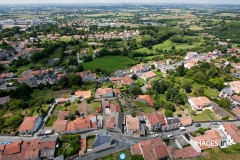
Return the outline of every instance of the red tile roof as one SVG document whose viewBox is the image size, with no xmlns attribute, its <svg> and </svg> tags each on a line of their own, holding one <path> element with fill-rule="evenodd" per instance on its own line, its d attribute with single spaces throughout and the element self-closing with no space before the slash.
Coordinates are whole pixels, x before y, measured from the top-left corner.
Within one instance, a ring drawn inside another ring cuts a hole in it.
<svg viewBox="0 0 240 160">
<path fill-rule="evenodd" d="M 29 130 L 33 130 L 34 129 L 36 120 L 40 117 L 38 116 L 34 116 L 32 117 L 26 117 L 22 123 L 18 130 L 19 132 Z"/>
<path fill-rule="evenodd" d="M 148 95 L 140 95 L 139 94 L 138 99 L 145 100 L 147 103 L 147 105 L 152 107 L 154 103 L 154 100 Z"/>
<path fill-rule="evenodd" d="M 21 146 L 23 142 L 22 140 L 20 141 L 11 143 L 6 145 L 4 151 L 4 153 L 2 154 L 7 155 L 20 153 L 21 149 Z"/>
<path fill-rule="evenodd" d="M 229 134 L 234 141 L 236 143 L 240 143 L 240 130 L 236 124 L 225 123 L 224 125 L 223 123 L 223 126 L 228 134 Z"/>
<path fill-rule="evenodd" d="M 192 118 L 189 116 L 184 116 L 179 118 L 181 122 L 181 123 L 184 127 L 184 125 L 192 124 Z"/>
<path fill-rule="evenodd" d="M 163 158 L 168 157 L 168 153 L 166 145 L 164 143 L 160 137 L 159 137 L 148 140 L 146 140 L 139 142 L 139 143 L 132 146 L 131 147 L 131 152 L 133 155 L 138 154 L 143 156 L 145 160 L 155 160 Z"/>
<path fill-rule="evenodd" d="M 110 109 L 111 113 L 116 112 L 121 112 L 120 105 L 118 104 L 110 104 Z"/>
<path fill-rule="evenodd" d="M 164 124 L 166 124 L 165 118 L 163 114 L 155 113 L 151 113 L 153 114 L 144 114 L 144 118 L 145 116 L 147 120 L 148 118 L 148 122 L 149 121 L 151 126 L 152 126 L 160 122 Z"/>
<path fill-rule="evenodd" d="M 174 159 L 185 158 L 191 158 L 201 156 L 201 152 L 197 152 L 195 149 L 194 150 L 192 146 L 188 146 L 190 147 L 183 148 L 175 151 L 174 155 Z"/>
<path fill-rule="evenodd" d="M 57 120 L 66 120 L 65 117 L 66 119 L 69 115 L 69 111 L 59 111 Z"/>
<path fill-rule="evenodd" d="M 105 107 L 109 107 L 110 105 L 109 101 L 104 101 L 104 105 Z"/>
<path fill-rule="evenodd" d="M 79 96 L 84 97 L 84 99 L 90 98 L 91 96 L 91 90 L 87 90 L 89 91 L 77 91 L 75 92 L 75 96 L 81 97 Z"/>
<path fill-rule="evenodd" d="M 67 120 L 59 120 L 55 121 L 53 125 L 53 129 L 57 131 L 58 132 L 65 131 L 66 129 L 67 124 Z"/>
<path fill-rule="evenodd" d="M 115 120 L 115 115 L 106 115 L 106 127 L 112 129 L 114 128 Z"/>
</svg>

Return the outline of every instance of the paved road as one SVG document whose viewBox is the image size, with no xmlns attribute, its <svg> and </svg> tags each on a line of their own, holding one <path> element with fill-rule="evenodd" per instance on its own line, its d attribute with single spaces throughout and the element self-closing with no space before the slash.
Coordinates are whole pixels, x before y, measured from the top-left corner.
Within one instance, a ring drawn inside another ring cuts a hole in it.
<svg viewBox="0 0 240 160">
<path fill-rule="evenodd" d="M 102 122 L 102 127 L 106 132 L 106 111 L 104 103 L 104 98 L 101 98 L 101 101 L 102 105 L 101 103 L 102 108 L 103 112 L 102 110 L 103 115 Z"/>
</svg>

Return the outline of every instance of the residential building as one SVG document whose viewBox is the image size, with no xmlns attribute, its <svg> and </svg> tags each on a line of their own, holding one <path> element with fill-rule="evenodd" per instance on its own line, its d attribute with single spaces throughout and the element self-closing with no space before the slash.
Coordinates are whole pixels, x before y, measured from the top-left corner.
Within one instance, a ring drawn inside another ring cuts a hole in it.
<svg viewBox="0 0 240 160">
<path fill-rule="evenodd" d="M 113 142 L 111 135 L 106 132 L 100 132 L 98 133 L 97 133 L 96 137 L 93 143 L 93 152 L 96 152 L 108 149 L 116 146 L 118 144 L 115 142 Z"/>
<path fill-rule="evenodd" d="M 52 129 L 56 131 L 57 132 L 63 132 L 67 129 L 66 128 L 68 121 L 66 120 L 58 120 L 54 122 L 53 125 Z"/>
<path fill-rule="evenodd" d="M 226 123 L 221 125 L 220 126 L 218 129 L 221 134 L 222 134 L 223 138 L 227 140 L 228 145 L 237 144 L 235 143 L 240 143 L 240 130 L 236 124 L 230 123 Z"/>
<path fill-rule="evenodd" d="M 136 134 L 138 134 L 140 131 L 140 120 L 139 122 L 138 118 L 134 117 L 129 117 L 127 118 L 126 119 L 126 133 L 131 135 Z"/>
<path fill-rule="evenodd" d="M 173 60 L 170 58 L 169 57 L 166 61 L 166 64 L 169 65 L 173 63 Z"/>
<path fill-rule="evenodd" d="M 113 89 L 111 88 L 98 88 L 96 92 L 97 96 L 101 98 L 109 97 L 113 97 Z"/>
<path fill-rule="evenodd" d="M 6 97 L 1 97 L 0 100 L 0 106 L 1 106 L 5 105 L 3 104 L 9 101 L 10 99 L 10 97 L 8 96 L 4 96 Z"/>
<path fill-rule="evenodd" d="M 190 60 L 194 58 L 196 58 L 200 55 L 196 52 L 188 52 L 185 57 L 184 59 L 186 60 Z"/>
<path fill-rule="evenodd" d="M 126 76 L 124 77 L 116 77 L 110 78 L 110 81 L 116 85 L 129 85 L 133 83 L 133 79 L 130 78 L 132 77 Z"/>
<path fill-rule="evenodd" d="M 36 116 L 32 116 L 34 117 L 26 117 L 20 126 L 18 130 L 20 134 L 25 133 L 32 133 L 36 131 L 40 125 L 42 121 L 42 117 Z"/>
<path fill-rule="evenodd" d="M 198 152 L 191 146 L 186 147 L 181 149 L 175 150 L 172 146 L 168 146 L 167 148 L 170 155 L 172 159 L 184 159 L 193 158 L 201 156 L 201 152 Z"/>
<path fill-rule="evenodd" d="M 165 118 L 163 114 L 161 114 L 154 112 L 156 113 L 149 114 L 145 114 L 143 115 L 144 119 L 146 122 L 146 124 L 150 132 L 154 131 L 158 131 L 161 130 L 161 127 L 166 124 Z"/>
<path fill-rule="evenodd" d="M 232 89 L 236 94 L 239 94 L 240 92 L 240 81 L 231 81 L 233 82 L 228 82 L 227 84 L 231 90 Z"/>
<path fill-rule="evenodd" d="M 57 120 L 67 120 L 70 113 L 69 111 L 59 111 L 58 115 Z"/>
<path fill-rule="evenodd" d="M 152 71 L 150 71 L 145 73 L 140 77 L 142 78 L 146 81 L 154 78 L 158 75 L 156 74 Z"/>
<path fill-rule="evenodd" d="M 121 133 L 122 132 L 123 122 L 122 124 L 123 120 L 123 116 L 122 112 L 113 112 L 115 113 L 107 114 L 106 117 L 106 126 L 107 130 L 113 132 L 117 132 Z"/>
<path fill-rule="evenodd" d="M 41 158 L 44 159 L 42 158 L 53 159 L 55 157 L 56 151 L 56 147 L 59 146 L 59 140 L 58 136 L 56 136 L 52 137 L 42 138 L 40 142 L 40 158 Z"/>
<path fill-rule="evenodd" d="M 235 113 L 237 118 L 240 118 L 240 108 L 238 107 L 236 107 L 231 110 Z"/>
<path fill-rule="evenodd" d="M 232 102 L 235 106 L 236 105 L 240 106 L 240 96 L 238 95 L 234 95 L 230 97 L 231 104 Z"/>
<path fill-rule="evenodd" d="M 209 106 L 211 103 L 211 102 L 208 98 L 204 97 L 196 97 L 192 98 L 189 98 L 188 101 L 192 108 L 192 110 L 202 111 L 203 107 Z"/>
<path fill-rule="evenodd" d="M 197 65 L 197 61 L 195 60 L 188 60 L 187 63 L 184 64 L 184 67 L 188 69 L 190 69 L 192 67 Z"/>
<path fill-rule="evenodd" d="M 225 88 L 222 89 L 219 94 L 219 97 L 224 98 L 230 98 L 234 93 L 234 91 L 230 88 L 225 87 Z"/>
<path fill-rule="evenodd" d="M 162 60 L 158 61 L 153 63 L 153 65 L 156 67 L 154 68 L 158 68 L 161 67 L 165 65 L 165 62 Z"/>
<path fill-rule="evenodd" d="M 154 101 L 149 95 L 139 95 L 137 98 L 138 100 L 143 102 L 147 104 L 148 106 L 153 107 Z"/>
<path fill-rule="evenodd" d="M 219 146 L 219 143 L 221 139 L 221 137 L 218 133 L 217 131 L 213 130 L 207 130 L 204 135 L 199 136 L 195 137 L 193 137 L 190 139 L 190 143 L 193 148 L 198 152 Z M 209 145 L 209 143 L 213 144 L 214 145 Z"/>
<path fill-rule="evenodd" d="M 150 139 L 142 141 L 132 146 L 130 150 L 131 154 L 136 155 L 142 155 L 144 159 L 145 160 L 154 160 L 167 159 L 168 155 L 169 156 L 166 145 L 159 136 L 156 138 Z"/>
<path fill-rule="evenodd" d="M 69 98 L 61 98 L 57 100 L 57 104 L 63 104 L 69 101 Z"/>
<path fill-rule="evenodd" d="M 133 66 L 130 71 L 131 72 L 137 74 L 135 73 L 140 73 L 149 71 L 150 70 L 150 66 L 146 64 L 140 64 L 136 66 Z"/>
<path fill-rule="evenodd" d="M 183 116 L 178 119 L 181 121 L 181 126 L 188 127 L 186 126 L 191 126 L 192 124 L 192 120 L 191 116 Z"/>
<path fill-rule="evenodd" d="M 76 72 L 77 75 L 81 76 L 81 77 L 83 81 L 96 80 L 96 73 L 92 73 L 92 71 L 90 70 L 86 71 L 80 72 Z"/>
<path fill-rule="evenodd" d="M 13 78 L 14 77 L 14 73 L 10 72 L 8 73 L 4 73 L 0 74 L 0 78 L 2 79 L 7 78 Z"/>
<path fill-rule="evenodd" d="M 162 131 L 167 131 L 177 129 L 181 126 L 181 122 L 179 118 L 171 117 L 167 118 L 165 118 L 166 124 L 162 126 Z"/>
<path fill-rule="evenodd" d="M 84 97 L 82 98 L 86 99 L 91 97 L 91 90 L 86 90 L 88 91 L 77 91 L 75 92 L 75 96 L 80 97 Z"/>
</svg>

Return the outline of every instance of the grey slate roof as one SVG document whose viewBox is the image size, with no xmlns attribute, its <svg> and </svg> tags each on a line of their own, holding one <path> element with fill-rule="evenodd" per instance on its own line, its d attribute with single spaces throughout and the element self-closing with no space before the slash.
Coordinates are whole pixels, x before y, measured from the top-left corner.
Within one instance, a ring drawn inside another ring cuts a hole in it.
<svg viewBox="0 0 240 160">
<path fill-rule="evenodd" d="M 223 93 L 228 95 L 231 96 L 235 93 L 234 92 L 232 89 L 226 87 L 222 89 L 221 92 L 223 92 Z"/>
<path fill-rule="evenodd" d="M 104 144 L 109 143 L 112 141 L 111 135 L 110 135 L 106 132 L 99 132 L 97 135 L 95 140 L 93 144 L 93 148 L 98 147 Z"/>
<path fill-rule="evenodd" d="M 169 125 L 179 123 L 181 123 L 179 118 L 173 118 L 175 117 L 171 118 L 167 118 L 167 124 Z"/>
</svg>

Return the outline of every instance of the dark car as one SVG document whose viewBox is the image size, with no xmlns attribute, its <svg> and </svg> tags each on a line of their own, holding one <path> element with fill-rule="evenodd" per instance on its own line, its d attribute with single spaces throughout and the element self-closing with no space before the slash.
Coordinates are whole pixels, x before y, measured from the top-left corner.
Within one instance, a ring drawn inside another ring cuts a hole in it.
<svg viewBox="0 0 240 160">
<path fill-rule="evenodd" d="M 202 124 L 199 123 L 195 124 L 195 127 L 200 127 L 201 125 Z"/>
<path fill-rule="evenodd" d="M 236 107 L 235 106 L 231 106 L 228 108 L 232 109 Z"/>
</svg>

